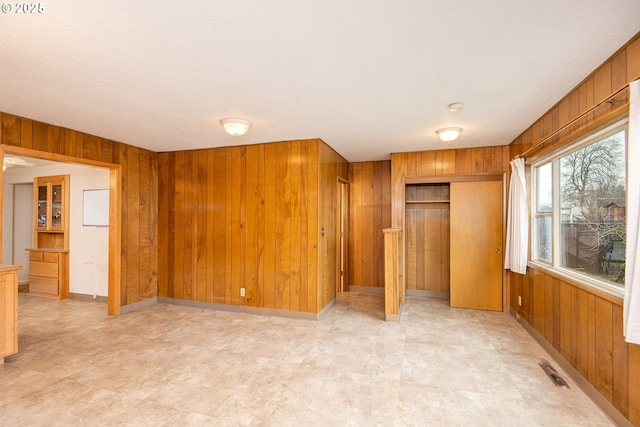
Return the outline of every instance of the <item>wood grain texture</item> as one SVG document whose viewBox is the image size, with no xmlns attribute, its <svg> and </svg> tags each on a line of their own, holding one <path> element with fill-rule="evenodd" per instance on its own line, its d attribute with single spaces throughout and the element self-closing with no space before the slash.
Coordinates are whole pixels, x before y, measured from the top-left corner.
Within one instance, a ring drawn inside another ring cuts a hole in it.
<svg viewBox="0 0 640 427">
<path fill-rule="evenodd" d="M 565 95 L 545 114 L 510 143 L 510 156 L 514 157 L 540 141 L 545 135 L 558 130 L 583 112 L 601 102 L 613 92 L 640 76 L 640 32 L 576 86 L 572 91 Z M 620 93 L 613 98 L 613 103 L 603 103 L 592 112 L 560 133 L 548 144 L 537 152 L 532 154 L 530 158 L 534 159 L 573 141 L 590 130 L 590 126 L 596 126 L 612 120 L 611 114 L 623 116 L 626 112 L 628 105 L 628 89 Z M 556 120 L 553 115 L 558 115 Z"/>
<path fill-rule="evenodd" d="M 407 259 L 405 268 L 406 280 L 406 289 L 413 290 L 421 290 L 433 292 L 449 292 L 449 214 L 449 184 L 412 184 L 406 186 L 406 201 L 411 202 L 428 202 L 426 203 L 407 203 L 405 208 L 406 214 L 405 226 L 406 252 Z M 434 202 L 441 199 L 445 202 Z"/>
<path fill-rule="evenodd" d="M 308 140 L 160 154 L 158 159 L 159 215 L 158 224 L 162 242 L 173 241 L 172 251 L 158 257 L 165 257 L 174 268 L 159 268 L 158 283 L 167 284 L 158 287 L 158 296 L 168 296 L 171 291 L 176 298 L 297 311 L 319 312 L 336 295 L 327 288 L 334 285 L 336 241 L 325 246 L 327 267 L 320 264 L 318 239 L 321 217 L 325 228 L 336 230 L 335 199 L 325 205 L 319 201 L 320 193 L 328 199 L 336 194 L 338 172 L 347 178 L 347 164 L 334 150 L 317 140 Z M 319 162 L 320 150 L 324 150 L 323 163 Z M 245 289 L 245 297 L 240 296 L 240 288 Z M 321 181 L 319 171 L 321 167 L 324 175 Z M 325 232 L 326 241 L 330 232 Z"/>
<path fill-rule="evenodd" d="M 392 179 L 391 186 L 391 210 L 392 214 L 391 226 L 401 228 L 403 224 L 405 190 L 404 177 L 443 177 L 442 182 L 449 182 L 451 177 L 460 175 L 471 176 L 475 175 L 504 173 L 508 167 L 509 146 L 490 147 L 448 150 L 425 151 L 416 153 L 392 153 L 391 168 L 390 174 Z"/>
<path fill-rule="evenodd" d="M 628 372 L 628 419 L 635 425 L 640 425 L 640 346 L 636 345 L 629 345 Z"/>
<path fill-rule="evenodd" d="M 486 310 L 503 311 L 502 259 L 502 181 L 478 181 L 476 182 L 456 182 L 451 184 L 450 191 L 450 230 L 451 252 L 450 263 L 451 268 L 450 279 L 450 303 L 452 307 L 473 308 Z"/>
<path fill-rule="evenodd" d="M 2 117 L 2 142 L 4 145 L 19 146 L 21 145 L 21 124 L 20 117 L 9 114 L 4 113 Z"/>
<path fill-rule="evenodd" d="M 120 314 L 120 307 L 157 294 L 158 244 L 157 232 L 158 214 L 158 154 L 122 143 L 37 121 L 0 112 L 2 127 L 0 134 L 2 144 L 18 151 L 22 155 L 57 161 L 82 163 L 111 169 L 111 187 L 120 190 L 118 195 L 116 191 L 110 191 L 110 205 L 116 210 L 110 211 L 109 286 L 109 299 L 108 310 L 110 314 Z M 144 226 L 142 234 L 135 232 L 141 228 L 141 221 Z M 140 157 L 144 158 L 145 164 L 140 168 Z M 140 255 L 129 257 L 136 249 Z M 129 164 L 129 158 L 133 158 L 133 164 Z"/>
<path fill-rule="evenodd" d="M 14 354 L 18 352 L 18 275 L 17 270 L 22 268 L 19 266 L 6 266 L 0 266 L 0 307 L 3 307 L 0 311 L 0 365 L 4 363 L 4 357 Z"/>
<path fill-rule="evenodd" d="M 391 226 L 391 161 L 380 161 L 378 162 L 349 163 L 349 208 L 350 218 L 348 240 L 349 255 L 348 270 L 349 284 L 355 286 L 384 288 L 384 239 L 382 230 Z"/>
<path fill-rule="evenodd" d="M 633 393 L 640 384 L 635 378 L 640 370 L 640 359 L 634 356 L 639 346 L 626 343 L 622 334 L 622 300 L 617 301 L 603 298 L 573 284 L 561 281 L 536 268 L 529 268 L 526 277 L 511 273 L 512 293 L 523 296 L 523 307 L 514 307 L 543 337 L 549 341 L 574 368 L 625 416 L 632 420 L 639 401 Z M 544 283 L 544 292 L 540 292 L 536 289 L 538 281 Z M 539 312 L 544 313 L 544 320 L 540 321 Z M 553 296 L 548 297 L 549 288 Z M 529 311 L 527 305 L 533 307 Z"/>
<path fill-rule="evenodd" d="M 640 425 L 640 346 L 625 343 L 622 334 L 622 301 L 613 297 L 605 298 L 596 292 L 553 278 L 554 297 L 550 302 L 546 297 L 542 308 L 553 316 L 553 339 L 549 338 L 544 329 L 534 326 L 595 388 L 635 425 Z M 557 130 L 597 103 L 602 101 L 614 91 L 640 76 L 640 33 L 590 74 L 538 120 L 512 141 L 509 147 L 509 157 L 516 157 L 541 140 L 545 135 Z M 593 128 L 622 116 L 626 113 L 628 104 L 628 90 L 613 98 L 613 104 L 605 103 L 598 107 L 591 113 L 558 135 L 552 142 L 530 156 L 531 160 L 571 143 Z M 510 273 L 511 294 L 528 295 L 526 287 L 530 280 L 519 280 L 519 275 Z M 512 307 L 525 317 L 527 310 L 512 303 Z M 533 277 L 536 273 L 528 271 L 527 278 Z M 550 275 L 540 271 L 547 281 Z M 531 323 L 532 319 L 527 315 L 527 320 Z"/>
<path fill-rule="evenodd" d="M 338 260 L 339 241 L 337 235 L 339 216 L 338 198 L 339 186 L 339 179 L 347 182 L 349 175 L 349 167 L 347 161 L 324 142 L 318 141 L 318 181 L 319 221 L 320 233 L 318 271 L 318 292 L 319 298 L 317 304 L 318 312 L 336 298 L 337 289 L 339 285 L 337 281 L 339 265 Z M 324 228 L 324 237 L 321 233 Z"/>
</svg>

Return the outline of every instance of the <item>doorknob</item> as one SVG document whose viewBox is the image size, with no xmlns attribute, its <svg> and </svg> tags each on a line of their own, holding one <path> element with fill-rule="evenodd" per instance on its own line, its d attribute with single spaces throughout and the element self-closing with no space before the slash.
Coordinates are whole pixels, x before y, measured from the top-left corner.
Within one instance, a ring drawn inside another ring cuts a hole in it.
<svg viewBox="0 0 640 427">
<path fill-rule="evenodd" d="M 498 253 L 500 252 L 500 249 L 498 248 L 496 248 L 495 252 Z"/>
</svg>

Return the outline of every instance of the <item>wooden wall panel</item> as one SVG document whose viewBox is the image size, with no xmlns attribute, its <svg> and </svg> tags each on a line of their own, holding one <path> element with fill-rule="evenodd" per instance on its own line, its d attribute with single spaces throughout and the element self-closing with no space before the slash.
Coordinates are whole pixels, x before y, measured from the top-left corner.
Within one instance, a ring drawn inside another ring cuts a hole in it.
<svg viewBox="0 0 640 427">
<path fill-rule="evenodd" d="M 508 169 L 509 146 L 496 146 L 489 147 L 448 150 L 441 150 L 405 153 L 392 153 L 391 168 L 391 210 L 392 214 L 391 227 L 402 228 L 404 207 L 405 177 L 449 177 L 459 175 L 490 174 L 503 173 Z M 448 182 L 445 178 L 442 182 Z"/>
<path fill-rule="evenodd" d="M 323 186 L 323 195 L 328 201 L 337 188 L 328 184 L 338 180 L 332 174 L 342 170 L 346 178 L 346 163 L 329 147 L 317 140 L 310 140 L 166 153 L 158 155 L 159 170 L 160 206 L 158 221 L 161 226 L 162 243 L 172 241 L 171 252 L 160 251 L 161 256 L 173 261 L 173 270 L 164 267 L 159 270 L 159 295 L 192 300 L 199 301 L 318 313 L 332 293 L 317 283 L 328 283 L 326 270 L 319 262 L 319 187 Z M 325 183 L 320 178 L 319 150 L 324 146 L 327 165 L 322 164 Z M 324 228 L 335 227 L 336 218 L 326 213 L 327 223 Z M 323 208 L 328 212 L 337 206 L 335 201 Z M 335 249 L 328 245 L 325 250 L 335 255 Z M 240 288 L 245 288 L 245 297 L 240 297 Z"/>
<path fill-rule="evenodd" d="M 122 233 L 120 245 L 121 255 L 120 305 L 126 305 L 157 295 L 158 243 L 157 234 L 158 220 L 158 155 L 150 151 L 51 124 L 44 123 L 6 113 L 0 112 L 0 144 L 34 150 L 34 157 L 38 151 L 67 156 L 68 161 L 75 159 L 98 161 L 122 166 L 122 197 L 121 226 Z M 139 163 L 142 157 L 144 164 Z"/>
<path fill-rule="evenodd" d="M 351 286 L 384 288 L 384 246 L 382 230 L 391 226 L 391 161 L 386 161 L 354 163 L 349 164 L 349 207 L 350 219 L 348 241 L 349 252 L 348 273 L 348 281 Z M 421 158 L 419 163 L 416 155 L 414 162 L 414 167 L 427 168 L 434 168 L 433 164 L 429 165 L 429 160 Z"/>
<path fill-rule="evenodd" d="M 418 205 L 408 205 L 406 211 L 405 228 L 406 248 L 405 283 L 406 289 L 443 293 L 449 293 L 449 203 L 444 204 Z M 417 200 L 435 199 L 438 197 L 426 197 L 422 195 L 417 195 Z M 410 188 L 406 187 L 408 194 Z"/>
<path fill-rule="evenodd" d="M 579 287 L 574 284 L 562 281 L 540 270 L 529 268 L 526 277 L 510 272 L 513 297 L 511 301 L 517 301 L 517 296 L 521 295 L 523 302 L 522 308 L 512 303 L 511 309 L 518 313 L 533 327 L 588 381 L 625 416 L 637 425 L 640 420 L 639 399 L 636 393 L 640 386 L 640 380 L 637 379 L 640 372 L 640 346 L 625 343 L 622 331 L 622 301 L 615 298 L 589 292 L 587 288 Z M 543 283 L 544 292 L 539 290 L 539 283 Z M 539 316 L 542 311 L 544 320 Z"/>
<path fill-rule="evenodd" d="M 318 147 L 318 174 L 319 228 L 324 230 L 324 236 L 320 232 L 318 271 L 318 292 L 319 298 L 317 302 L 318 311 L 322 310 L 336 297 L 338 282 L 338 276 L 337 272 L 339 267 L 338 236 L 337 237 L 339 215 L 338 206 L 339 179 L 347 181 L 349 177 L 349 165 L 347 161 L 324 142 L 320 141 Z"/>
<path fill-rule="evenodd" d="M 626 344 L 622 333 L 622 301 L 613 297 L 606 298 L 589 288 L 563 282 L 543 272 L 538 272 L 530 268 L 524 281 L 518 274 L 510 273 L 511 307 L 527 320 L 588 381 L 625 416 L 635 425 L 640 424 L 640 346 Z M 640 34 L 638 34 L 566 95 L 552 108 L 514 140 L 510 145 L 509 156 L 514 157 L 540 141 L 546 135 L 557 130 L 629 82 L 640 77 Z M 560 133 L 550 144 L 531 154 L 529 158 L 536 158 L 573 141 L 590 129 L 625 113 L 628 105 L 628 91 L 624 91 L 615 97 L 613 104 L 607 103 L 596 108 L 593 112 Z M 548 324 L 541 325 L 525 309 L 514 304 L 516 295 L 532 296 L 534 306 L 541 306 L 545 313 L 545 322 L 551 317 L 553 334 L 550 339 Z M 545 297 L 543 301 L 535 301 L 540 295 L 530 292 L 531 278 L 543 274 L 545 282 L 552 280 L 554 295 L 551 300 Z"/>
</svg>

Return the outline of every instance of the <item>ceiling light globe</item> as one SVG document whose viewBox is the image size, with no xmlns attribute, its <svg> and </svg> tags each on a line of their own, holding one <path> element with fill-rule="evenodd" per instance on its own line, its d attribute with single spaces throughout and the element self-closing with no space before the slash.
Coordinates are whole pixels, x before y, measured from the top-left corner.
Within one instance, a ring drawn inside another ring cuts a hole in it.
<svg viewBox="0 0 640 427">
<path fill-rule="evenodd" d="M 449 142 L 454 140 L 458 138 L 459 134 L 462 132 L 462 128 L 456 127 L 449 127 L 447 128 L 443 128 L 436 131 L 436 133 L 440 138 L 443 142 Z"/>
<path fill-rule="evenodd" d="M 227 133 L 233 136 L 241 136 L 245 134 L 248 130 L 251 124 L 248 120 L 237 118 L 227 118 L 220 121 L 222 125 Z"/>
</svg>

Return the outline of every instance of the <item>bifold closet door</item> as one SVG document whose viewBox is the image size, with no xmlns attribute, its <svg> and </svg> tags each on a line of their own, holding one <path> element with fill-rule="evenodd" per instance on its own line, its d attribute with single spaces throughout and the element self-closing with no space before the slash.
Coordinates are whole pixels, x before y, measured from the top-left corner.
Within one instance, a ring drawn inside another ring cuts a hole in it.
<svg viewBox="0 0 640 427">
<path fill-rule="evenodd" d="M 461 182 L 451 183 L 450 194 L 450 303 L 452 307 L 502 311 L 503 294 L 502 271 L 502 232 L 503 200 L 502 191 L 503 185 L 501 181 L 481 181 L 477 182 Z"/>
</svg>

